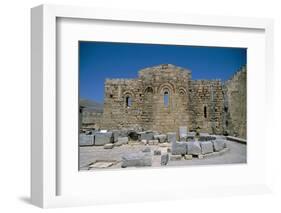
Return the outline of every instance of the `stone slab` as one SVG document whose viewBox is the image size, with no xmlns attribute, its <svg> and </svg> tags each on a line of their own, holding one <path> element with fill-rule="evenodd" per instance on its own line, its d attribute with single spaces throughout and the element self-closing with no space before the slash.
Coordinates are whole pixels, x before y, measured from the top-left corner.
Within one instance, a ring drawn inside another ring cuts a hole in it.
<svg viewBox="0 0 281 213">
<path fill-rule="evenodd" d="M 82 146 L 90 146 L 94 145 L 94 135 L 90 135 L 80 134 L 79 139 L 79 145 Z"/>
<path fill-rule="evenodd" d="M 195 140 L 196 132 L 188 132 L 187 134 L 186 141 L 194 141 Z"/>
<path fill-rule="evenodd" d="M 142 151 L 142 152 L 146 152 L 150 153 L 151 151 L 150 147 L 145 147 Z"/>
<path fill-rule="evenodd" d="M 171 155 L 170 158 L 171 161 L 177 161 L 182 159 L 182 156 L 180 155 Z"/>
<path fill-rule="evenodd" d="M 187 155 L 189 154 L 185 155 L 184 154 L 184 159 L 187 160 L 192 160 L 193 156 L 191 155 Z"/>
<path fill-rule="evenodd" d="M 173 142 L 171 147 L 171 151 L 172 155 L 185 155 L 187 152 L 187 143 L 185 142 Z"/>
<path fill-rule="evenodd" d="M 201 147 L 199 142 L 187 142 L 187 153 L 191 155 L 196 155 L 201 154 Z"/>
<path fill-rule="evenodd" d="M 124 154 L 122 157 L 122 162 L 121 166 L 122 168 L 131 167 L 139 167 L 152 166 L 152 157 L 150 153 L 137 152 L 139 153 L 134 153 Z"/>
<path fill-rule="evenodd" d="M 101 162 L 96 162 L 88 167 L 90 168 L 88 169 L 97 168 L 107 168 L 113 165 L 115 162 L 99 161 Z"/>
<path fill-rule="evenodd" d="M 108 143 L 112 143 L 113 141 L 112 132 L 107 132 L 101 133 L 103 132 L 97 132 L 99 133 L 95 133 L 95 138 L 94 145 L 98 146 L 102 146 Z"/>
<path fill-rule="evenodd" d="M 164 143 L 166 141 L 167 137 L 166 135 L 162 134 L 158 135 L 154 135 L 154 139 L 159 141 L 159 143 Z"/>
<path fill-rule="evenodd" d="M 214 149 L 214 151 L 218 152 L 224 149 L 226 147 L 225 143 L 226 144 L 224 140 L 216 140 L 212 141 Z"/>
<path fill-rule="evenodd" d="M 120 137 L 120 131 L 118 130 L 112 130 L 111 133 L 112 131 L 113 141 L 113 142 L 117 142 L 118 141 L 118 137 Z"/>
<path fill-rule="evenodd" d="M 139 140 L 152 140 L 154 135 L 154 133 L 152 132 L 140 132 L 138 133 L 139 135 Z"/>
<path fill-rule="evenodd" d="M 144 139 L 142 139 L 141 142 L 143 145 L 147 145 L 148 144 L 148 140 Z"/>
<path fill-rule="evenodd" d="M 148 143 L 150 145 L 158 145 L 159 141 L 157 140 L 149 140 Z"/>
<path fill-rule="evenodd" d="M 182 137 L 186 137 L 187 135 L 187 131 L 188 133 L 187 128 L 186 126 L 180 126 L 179 129 L 179 137 L 181 138 Z"/>
<path fill-rule="evenodd" d="M 128 137 L 118 137 L 118 139 L 116 143 L 115 144 L 116 146 L 120 146 L 126 144 L 128 144 Z"/>
<path fill-rule="evenodd" d="M 166 142 L 165 143 L 161 143 L 160 142 L 159 147 L 170 147 L 171 145 L 171 144 Z"/>
<path fill-rule="evenodd" d="M 196 157 L 198 157 L 198 159 L 203 159 L 204 157 L 204 155 L 200 154 Z"/>
<path fill-rule="evenodd" d="M 214 144 L 210 141 L 205 141 L 207 142 L 202 142 L 200 143 L 202 152 L 202 154 L 206 154 L 214 152 L 213 145 Z"/>
<path fill-rule="evenodd" d="M 108 143 L 110 144 L 105 144 L 104 147 L 104 149 L 111 149 L 115 146 L 114 145 L 113 143 Z"/>
<path fill-rule="evenodd" d="M 170 132 L 168 133 L 167 134 L 167 140 L 169 143 L 176 142 L 176 133 L 174 132 Z"/>
</svg>

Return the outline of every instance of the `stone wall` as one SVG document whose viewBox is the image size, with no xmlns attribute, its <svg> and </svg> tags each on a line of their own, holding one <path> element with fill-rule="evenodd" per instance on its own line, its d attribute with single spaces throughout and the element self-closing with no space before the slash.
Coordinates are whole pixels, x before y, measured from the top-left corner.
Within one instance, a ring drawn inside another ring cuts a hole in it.
<svg viewBox="0 0 281 213">
<path fill-rule="evenodd" d="M 247 133 L 246 135 L 247 125 L 247 86 L 246 88 L 247 82 L 246 67 L 242 67 L 231 79 L 225 82 L 224 89 L 224 98 L 225 102 L 224 107 L 224 115 L 225 113 L 224 122 L 224 127 L 228 134 L 234 136 L 241 137 L 246 139 Z"/>
<path fill-rule="evenodd" d="M 104 109 L 102 127 L 104 129 L 111 129 L 132 128 L 141 128 L 141 111 L 143 103 L 142 99 L 142 95 L 141 86 L 142 82 L 137 79 L 107 79 L 105 83 L 105 92 Z M 130 98 L 130 106 L 126 105 L 126 98 Z"/>
<path fill-rule="evenodd" d="M 191 81 L 190 84 L 189 94 L 190 110 L 191 120 L 189 128 L 194 131 L 198 130 L 201 132 L 206 132 L 214 134 L 223 134 L 222 122 L 223 106 L 224 100 L 223 102 L 222 84 L 220 80 L 198 80 L 196 81 Z"/>
<path fill-rule="evenodd" d="M 246 69 L 239 72 L 230 80 L 224 84 L 219 80 L 191 80 L 191 71 L 168 64 L 164 64 L 158 66 L 147 68 L 139 71 L 139 76 L 135 79 L 107 79 L 105 82 L 105 90 L 104 111 L 101 126 L 101 128 L 110 130 L 126 128 L 142 130 L 154 130 L 162 133 L 173 132 L 178 132 L 179 126 L 187 126 L 190 131 L 196 131 L 205 132 L 213 134 L 222 134 L 224 133 L 236 136 L 246 137 Z"/>
<path fill-rule="evenodd" d="M 95 112 L 89 111 L 86 109 L 84 109 L 81 115 L 82 121 L 81 119 L 82 124 L 82 128 L 87 129 L 87 128 L 94 129 L 100 129 L 102 120 L 103 114 L 102 112 Z"/>
</svg>

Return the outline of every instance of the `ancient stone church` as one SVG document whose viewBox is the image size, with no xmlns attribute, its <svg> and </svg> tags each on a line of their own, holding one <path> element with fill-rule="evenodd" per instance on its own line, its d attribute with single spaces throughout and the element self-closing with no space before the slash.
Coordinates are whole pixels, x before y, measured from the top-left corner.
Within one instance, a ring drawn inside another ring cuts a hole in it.
<svg viewBox="0 0 281 213">
<path fill-rule="evenodd" d="M 158 66 L 146 68 L 138 72 L 138 78 L 134 79 L 106 79 L 105 84 L 105 96 L 102 120 L 100 125 L 102 129 L 111 129 L 132 128 L 157 131 L 162 133 L 173 132 L 177 132 L 180 126 L 187 126 L 189 131 L 194 131 L 207 132 L 213 134 L 228 134 L 246 138 L 246 68 L 244 67 L 237 71 L 233 77 L 225 82 L 218 80 L 192 80 L 190 70 L 169 64 L 163 64 Z"/>
</svg>

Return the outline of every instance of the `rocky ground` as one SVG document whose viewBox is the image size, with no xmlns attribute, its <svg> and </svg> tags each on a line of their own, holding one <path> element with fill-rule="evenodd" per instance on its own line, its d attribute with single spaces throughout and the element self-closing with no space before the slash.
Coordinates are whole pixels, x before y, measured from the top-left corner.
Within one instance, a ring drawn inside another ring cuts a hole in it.
<svg viewBox="0 0 281 213">
<path fill-rule="evenodd" d="M 125 154 L 130 153 L 139 152 L 143 150 L 147 147 L 150 147 L 152 155 L 152 167 L 161 167 L 161 155 L 155 155 L 154 154 L 154 150 L 161 150 L 161 154 L 165 154 L 170 146 L 169 144 L 150 145 L 146 145 L 137 143 L 130 143 L 125 145 L 124 145 L 110 149 L 106 149 L 102 146 L 85 146 L 80 148 L 79 158 L 80 170 L 89 170 L 104 169 L 103 166 L 107 169 L 116 168 L 121 168 L 121 156 Z M 216 164 L 235 164 L 246 163 L 247 155 L 247 146 L 248 145 L 230 141 L 226 141 L 227 147 L 228 149 L 224 152 L 220 154 L 215 155 L 207 156 L 201 159 L 194 157 L 190 160 L 184 160 L 184 157 L 180 160 L 169 160 L 167 166 L 209 165 Z M 94 162 L 101 162 L 94 167 L 93 165 Z M 171 156 L 170 152 L 169 154 L 170 158 Z"/>
</svg>

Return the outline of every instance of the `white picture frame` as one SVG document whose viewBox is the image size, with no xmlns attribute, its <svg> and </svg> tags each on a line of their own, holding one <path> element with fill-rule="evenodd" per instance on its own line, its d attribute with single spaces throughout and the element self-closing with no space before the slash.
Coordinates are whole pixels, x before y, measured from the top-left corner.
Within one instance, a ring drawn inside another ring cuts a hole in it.
<svg viewBox="0 0 281 213">
<path fill-rule="evenodd" d="M 64 164 L 59 164 L 62 146 L 57 144 L 59 132 L 57 130 L 59 96 L 58 92 L 62 79 L 58 80 L 57 71 L 58 67 L 57 54 L 58 47 L 57 38 L 58 22 L 60 18 L 71 20 L 87 20 L 116 21 L 121 25 L 128 22 L 133 23 L 153 24 L 157 26 L 164 26 L 168 29 L 174 26 L 197 26 L 201 28 L 223 29 L 229 32 L 243 30 L 255 30 L 262 33 L 259 43 L 264 51 L 260 54 L 264 67 L 260 68 L 256 77 L 256 81 L 261 82 L 263 86 L 258 87 L 254 82 L 255 75 L 250 75 L 248 79 L 250 86 L 250 93 L 256 88 L 261 94 L 260 107 L 254 107 L 254 98 L 249 100 L 248 110 L 252 110 L 258 113 L 265 113 L 261 119 L 266 124 L 271 123 L 272 115 L 270 110 L 265 111 L 265 106 L 271 109 L 273 101 L 270 92 L 273 87 L 273 21 L 269 19 L 246 18 L 236 17 L 223 17 L 196 15 L 180 14 L 155 13 L 144 11 L 127 11 L 107 9 L 66 6 L 43 5 L 31 9 L 31 20 L 32 28 L 31 32 L 32 80 L 31 127 L 32 131 L 31 152 L 31 199 L 32 203 L 43 208 L 63 206 L 88 205 L 101 203 L 134 202 L 145 200 L 155 200 L 172 199 L 205 196 L 262 193 L 270 191 L 270 180 L 271 176 L 269 155 L 267 151 L 262 157 L 268 159 L 259 167 L 250 161 L 249 167 L 232 166 L 227 168 L 217 168 L 218 174 L 213 176 L 211 180 L 216 180 L 224 169 L 226 173 L 231 172 L 243 171 L 246 175 L 251 172 L 251 165 L 257 174 L 264 173 L 262 177 L 257 179 L 251 184 L 247 177 L 242 178 L 232 184 L 227 181 L 213 185 L 203 184 L 201 188 L 191 187 L 188 183 L 188 172 L 195 173 L 199 176 L 207 172 L 213 172 L 213 167 L 187 168 L 160 169 L 130 170 L 125 171 L 128 178 L 134 177 L 136 182 L 127 181 L 127 185 L 121 181 L 121 187 L 109 193 L 103 193 L 101 188 L 96 187 L 96 192 L 92 194 L 93 190 L 90 186 L 87 194 L 85 185 L 89 184 L 89 175 L 99 180 L 99 186 L 105 184 L 109 175 L 115 178 L 122 178 L 123 173 L 116 171 L 92 174 L 82 174 L 82 179 L 69 178 L 69 191 L 65 194 L 60 192 L 60 184 L 64 184 L 64 177 L 69 174 L 62 174 Z M 132 190 L 133 186 L 148 175 L 153 180 L 168 175 L 169 180 L 176 178 L 179 173 L 187 183 L 181 187 L 171 181 L 167 182 L 164 188 L 161 187 L 164 182 L 159 181 L 159 184 L 150 185 L 148 180 L 144 180 L 140 187 Z M 263 138 L 258 139 L 250 134 L 248 138 L 250 157 L 259 155 L 262 147 L 258 141 L 254 147 L 252 141 L 257 140 L 261 141 Z M 84 189 L 77 194 L 70 191 L 79 189 L 74 187 L 78 180 L 83 180 L 87 183 L 80 187 Z M 255 120 L 248 125 L 253 124 L 249 132 L 260 131 L 262 127 L 254 125 Z M 72 152 L 63 154 L 69 158 L 77 158 Z M 269 135 L 270 129 L 264 124 L 265 135 Z M 251 112 L 248 118 L 251 122 Z M 266 149 L 270 150 L 265 143 Z M 76 168 L 77 164 L 71 167 Z M 146 190 L 151 190 L 148 194 Z"/>
</svg>

